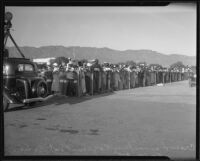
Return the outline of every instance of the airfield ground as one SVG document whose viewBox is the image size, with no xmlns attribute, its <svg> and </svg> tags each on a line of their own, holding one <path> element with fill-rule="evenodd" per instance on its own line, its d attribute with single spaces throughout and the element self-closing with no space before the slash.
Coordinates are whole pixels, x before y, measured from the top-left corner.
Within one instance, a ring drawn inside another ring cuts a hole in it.
<svg viewBox="0 0 200 161">
<path fill-rule="evenodd" d="M 154 86 L 118 91 L 101 95 L 89 96 L 78 98 L 71 98 L 63 96 L 56 96 L 47 102 L 39 103 L 34 108 L 18 107 L 12 107 L 9 111 L 4 113 L 5 152 L 5 155 L 81 155 L 115 155 L 126 156 L 135 155 L 139 156 L 144 155 L 164 155 L 173 158 L 195 158 L 195 151 L 196 103 L 196 88 L 188 86 L 188 80 L 179 82 L 166 84 L 163 86 Z"/>
</svg>

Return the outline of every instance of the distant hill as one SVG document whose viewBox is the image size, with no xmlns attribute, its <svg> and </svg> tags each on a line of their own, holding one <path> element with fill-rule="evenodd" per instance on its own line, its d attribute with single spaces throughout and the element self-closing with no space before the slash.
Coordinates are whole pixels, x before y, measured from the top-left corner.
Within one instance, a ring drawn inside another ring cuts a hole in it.
<svg viewBox="0 0 200 161">
<path fill-rule="evenodd" d="M 194 56 L 188 56 L 175 54 L 169 55 L 162 54 L 158 52 L 150 50 L 127 50 L 123 51 L 115 50 L 107 48 L 84 47 L 74 46 L 75 47 L 54 46 L 44 46 L 39 48 L 31 47 L 21 47 L 21 49 L 25 56 L 29 58 L 36 58 L 57 57 L 62 56 L 69 57 L 79 59 L 92 59 L 97 58 L 102 62 L 110 62 L 112 63 L 125 62 L 129 60 L 134 60 L 132 61 L 139 62 L 144 61 L 148 63 L 148 64 L 155 63 L 159 64 L 163 66 L 167 67 L 174 63 L 178 61 L 182 61 L 184 65 L 196 65 L 196 57 Z M 10 56 L 13 57 L 20 57 L 20 55 L 17 51 L 15 47 L 9 47 Z"/>
</svg>

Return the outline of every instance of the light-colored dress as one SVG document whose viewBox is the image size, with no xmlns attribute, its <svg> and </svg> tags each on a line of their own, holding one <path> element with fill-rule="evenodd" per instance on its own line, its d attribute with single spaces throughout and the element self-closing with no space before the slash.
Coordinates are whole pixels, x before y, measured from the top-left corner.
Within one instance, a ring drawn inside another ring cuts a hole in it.
<svg viewBox="0 0 200 161">
<path fill-rule="evenodd" d="M 114 89 L 117 90 L 119 89 L 120 77 L 118 72 L 116 70 L 114 73 Z"/>
<path fill-rule="evenodd" d="M 53 78 L 52 87 L 52 91 L 57 92 L 59 92 L 60 88 L 59 90 L 59 73 L 60 72 L 56 71 L 54 72 L 53 73 Z"/>
<path fill-rule="evenodd" d="M 81 79 L 81 83 L 82 93 L 85 94 L 86 93 L 86 89 L 85 76 L 84 71 L 80 70 L 82 71 L 80 72 L 81 76 L 80 75 Z"/>
<path fill-rule="evenodd" d="M 66 95 L 67 91 L 67 84 L 66 73 L 64 71 L 60 71 L 59 74 L 59 86 L 60 92 L 62 95 Z"/>
</svg>

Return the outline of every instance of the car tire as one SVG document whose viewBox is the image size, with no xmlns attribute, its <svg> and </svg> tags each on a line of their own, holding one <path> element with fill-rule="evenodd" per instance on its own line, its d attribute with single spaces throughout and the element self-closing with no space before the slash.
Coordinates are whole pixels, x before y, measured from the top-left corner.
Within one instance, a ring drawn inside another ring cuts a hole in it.
<svg viewBox="0 0 200 161">
<path fill-rule="evenodd" d="M 38 82 L 36 88 L 37 92 L 37 96 L 42 97 L 43 97 L 43 98 L 47 96 L 48 92 L 47 86 L 45 82 L 41 81 L 42 82 Z M 41 89 L 45 90 L 44 91 L 44 93 L 41 93 Z"/>
<path fill-rule="evenodd" d="M 8 110 L 9 106 L 9 102 L 3 95 L 3 108 L 4 112 Z"/>
</svg>

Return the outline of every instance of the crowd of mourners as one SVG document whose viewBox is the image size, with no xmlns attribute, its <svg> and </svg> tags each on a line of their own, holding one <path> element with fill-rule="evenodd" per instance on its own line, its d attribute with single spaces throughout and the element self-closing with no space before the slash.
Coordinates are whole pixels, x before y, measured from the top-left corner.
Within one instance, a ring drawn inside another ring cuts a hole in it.
<svg viewBox="0 0 200 161">
<path fill-rule="evenodd" d="M 100 64 L 98 59 L 92 60 L 85 62 L 78 62 L 69 58 L 69 60 L 67 63 L 64 61 L 59 64 L 55 62 L 51 64 L 49 63 L 39 69 L 41 78 L 43 76 L 47 83 L 48 89 L 48 94 L 56 94 L 70 96 L 76 96 L 78 97 L 86 95 L 91 95 L 109 92 L 115 91 L 135 88 L 140 87 L 151 86 L 159 84 L 164 84 L 188 79 L 191 71 L 183 71 L 177 68 L 171 69 L 164 68 L 156 66 L 148 66 L 144 64 L 134 65 L 136 66 L 128 65 L 122 65 L 118 64 L 104 63 Z"/>
</svg>

